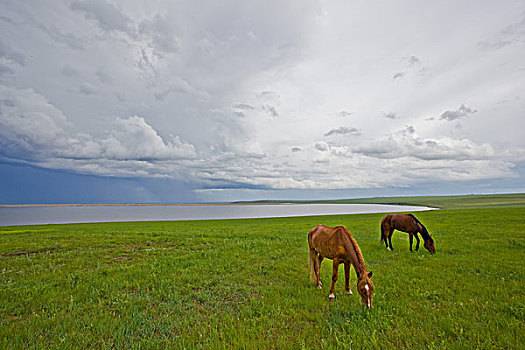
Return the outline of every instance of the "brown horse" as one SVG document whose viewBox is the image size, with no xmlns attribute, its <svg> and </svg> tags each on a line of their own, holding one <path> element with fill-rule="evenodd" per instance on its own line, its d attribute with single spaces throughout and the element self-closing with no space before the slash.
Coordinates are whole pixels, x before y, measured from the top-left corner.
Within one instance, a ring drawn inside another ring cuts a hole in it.
<svg viewBox="0 0 525 350">
<path fill-rule="evenodd" d="M 338 276 L 338 268 L 340 263 L 343 263 L 345 268 L 345 289 L 348 294 L 352 294 L 349 284 L 350 273 L 350 264 L 352 264 L 357 275 L 357 289 L 361 297 L 364 304 L 370 309 L 372 308 L 372 295 L 374 290 L 374 286 L 371 280 L 372 272 L 368 272 L 360 249 L 356 242 L 347 228 L 343 226 L 329 227 L 321 225 L 317 225 L 308 233 L 308 240 L 310 252 L 310 278 L 312 282 L 316 282 L 319 289 L 323 288 L 320 278 L 320 266 L 323 258 L 333 259 L 333 270 L 332 283 L 329 296 L 330 301 L 335 298 L 334 289 Z"/>
<path fill-rule="evenodd" d="M 410 248 L 412 252 L 413 235 L 416 239 L 416 246 L 415 250 L 418 251 L 420 241 L 418 235 L 419 232 L 424 240 L 424 247 L 432 254 L 436 252 L 433 239 L 423 224 L 412 214 L 389 214 L 383 218 L 381 225 L 381 241 L 384 241 L 387 249 L 389 250 L 393 250 L 391 238 L 395 229 L 405 232 L 409 234 Z"/>
</svg>

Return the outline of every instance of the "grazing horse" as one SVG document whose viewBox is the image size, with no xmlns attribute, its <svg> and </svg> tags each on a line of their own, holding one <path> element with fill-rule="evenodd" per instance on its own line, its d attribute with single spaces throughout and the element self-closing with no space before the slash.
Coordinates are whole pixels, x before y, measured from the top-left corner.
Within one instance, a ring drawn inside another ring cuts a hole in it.
<svg viewBox="0 0 525 350">
<path fill-rule="evenodd" d="M 432 254 L 436 252 L 433 239 L 423 224 L 412 214 L 389 214 L 383 218 L 381 225 L 381 241 L 384 241 L 387 249 L 389 250 L 393 250 L 391 238 L 395 229 L 405 232 L 409 234 L 410 248 L 412 252 L 413 235 L 416 239 L 416 246 L 415 250 L 418 251 L 420 241 L 418 235 L 419 232 L 424 240 L 424 247 Z"/>
<path fill-rule="evenodd" d="M 372 272 L 368 272 L 360 249 L 356 242 L 347 228 L 343 226 L 329 227 L 321 225 L 317 225 L 308 233 L 308 239 L 310 254 L 310 280 L 317 283 L 318 288 L 321 289 L 322 285 L 320 278 L 320 266 L 323 258 L 333 259 L 333 268 L 332 283 L 329 296 L 330 301 L 335 298 L 334 289 L 338 276 L 338 268 L 340 263 L 344 263 L 345 273 L 345 289 L 348 294 L 352 294 L 349 284 L 350 272 L 350 264 L 353 264 L 357 277 L 357 289 L 361 297 L 364 304 L 370 309 L 372 308 L 372 297 L 374 286 L 371 280 Z"/>
</svg>

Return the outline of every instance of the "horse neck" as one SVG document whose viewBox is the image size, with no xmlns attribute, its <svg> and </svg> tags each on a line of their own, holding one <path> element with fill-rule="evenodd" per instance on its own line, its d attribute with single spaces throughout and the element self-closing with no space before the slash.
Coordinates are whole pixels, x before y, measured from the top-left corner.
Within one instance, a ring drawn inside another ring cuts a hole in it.
<svg viewBox="0 0 525 350">
<path fill-rule="evenodd" d="M 419 231 L 421 235 L 425 242 L 430 239 L 431 239 L 430 235 L 425 227 L 420 223 L 418 224 L 421 226 L 421 230 Z"/>
<path fill-rule="evenodd" d="M 414 215 L 410 214 L 409 215 L 421 228 L 419 231 L 421 235 L 425 242 L 431 238 L 426 228 Z"/>
<path fill-rule="evenodd" d="M 349 243 L 350 243 L 348 249 L 349 254 L 352 265 L 353 265 L 357 275 L 362 276 L 367 273 L 366 266 L 360 249 L 356 242 L 353 238 L 349 232 L 348 231 Z"/>
</svg>

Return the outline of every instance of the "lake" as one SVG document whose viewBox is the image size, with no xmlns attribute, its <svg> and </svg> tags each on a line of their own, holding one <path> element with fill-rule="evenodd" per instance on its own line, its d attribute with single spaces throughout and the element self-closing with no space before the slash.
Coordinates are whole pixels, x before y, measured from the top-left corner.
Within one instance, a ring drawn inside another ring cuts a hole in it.
<svg viewBox="0 0 525 350">
<path fill-rule="evenodd" d="M 258 218 L 327 215 L 370 213 L 415 211 L 429 210 L 433 208 L 414 206 L 404 206 L 365 204 L 257 204 L 229 205 L 229 204 L 215 205 L 101 205 L 47 206 L 0 207 L 0 226 L 19 225 L 54 224 L 102 222 L 149 221 L 196 220 L 227 219 Z"/>
</svg>

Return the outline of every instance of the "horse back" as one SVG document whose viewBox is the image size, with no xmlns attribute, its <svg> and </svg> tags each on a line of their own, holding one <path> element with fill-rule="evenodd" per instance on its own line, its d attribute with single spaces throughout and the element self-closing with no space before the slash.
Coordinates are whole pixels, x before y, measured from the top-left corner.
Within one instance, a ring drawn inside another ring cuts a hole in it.
<svg viewBox="0 0 525 350">
<path fill-rule="evenodd" d="M 391 214 L 391 220 L 390 218 L 391 226 L 398 230 L 405 232 L 417 232 L 421 230 L 419 223 L 411 215 L 403 214 Z"/>
<path fill-rule="evenodd" d="M 339 257 L 346 257 L 348 254 L 347 248 L 350 241 L 349 238 L 349 231 L 343 226 L 330 227 L 322 225 L 318 225 L 311 230 L 308 236 L 309 246 L 324 257 L 331 259 Z"/>
</svg>

